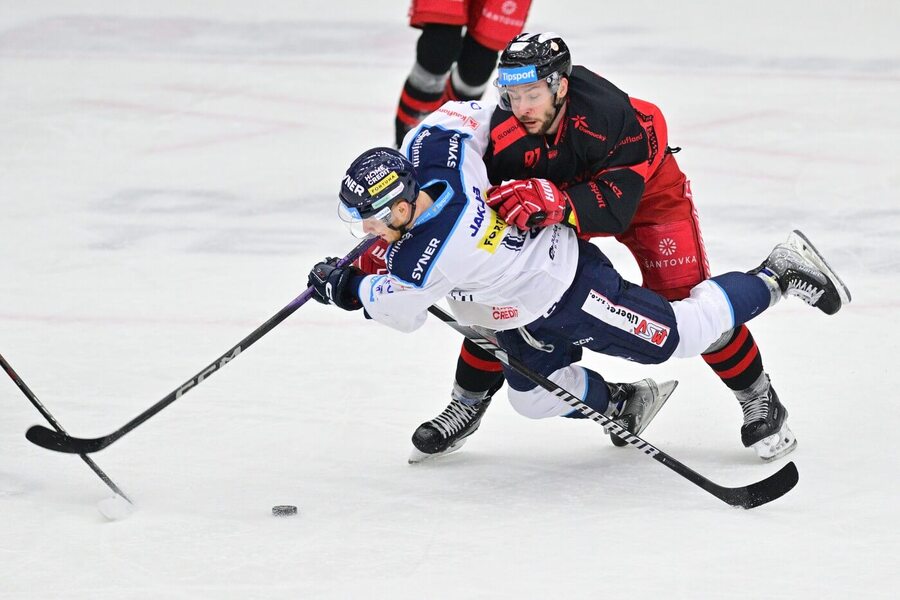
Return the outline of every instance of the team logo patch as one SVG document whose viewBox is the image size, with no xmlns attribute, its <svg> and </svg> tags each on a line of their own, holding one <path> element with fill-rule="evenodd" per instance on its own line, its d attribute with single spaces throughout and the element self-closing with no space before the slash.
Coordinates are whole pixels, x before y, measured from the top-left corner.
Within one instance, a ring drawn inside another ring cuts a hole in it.
<svg viewBox="0 0 900 600">
<path fill-rule="evenodd" d="M 594 290 L 591 290 L 582 307 L 584 311 L 601 321 L 611 326 L 627 332 L 647 342 L 659 347 L 663 346 L 670 333 L 670 328 L 625 307 L 614 304 L 607 298 Z"/>
</svg>

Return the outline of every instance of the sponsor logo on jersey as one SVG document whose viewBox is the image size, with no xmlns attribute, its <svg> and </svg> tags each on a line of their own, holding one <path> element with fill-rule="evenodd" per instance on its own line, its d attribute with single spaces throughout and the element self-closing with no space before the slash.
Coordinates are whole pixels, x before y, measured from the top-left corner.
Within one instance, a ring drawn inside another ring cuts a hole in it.
<svg viewBox="0 0 900 600">
<path fill-rule="evenodd" d="M 623 138 L 616 143 L 614 150 L 624 145 L 641 141 L 644 139 L 644 135 L 636 135 L 634 136 L 628 136 Z"/>
<path fill-rule="evenodd" d="M 617 198 L 621 198 L 623 194 L 620 188 L 612 181 L 604 180 L 603 183 L 614 193 Z"/>
<path fill-rule="evenodd" d="M 509 68 L 502 68 L 498 70 L 498 85 L 503 86 L 512 86 L 521 84 L 530 83 L 538 81 L 536 69 L 533 64 L 528 66 Z"/>
<path fill-rule="evenodd" d="M 602 209 L 607 206 L 601 190 L 595 181 L 592 180 L 588 182 L 588 186 L 591 191 L 594 195 L 597 202 L 598 207 Z M 572 214 L 575 214 L 573 210 Z"/>
<path fill-rule="evenodd" d="M 473 223 L 469 224 L 470 237 L 475 237 L 478 233 L 483 223 L 486 210 L 486 205 L 482 197 L 481 191 L 477 187 L 473 187 L 473 194 L 476 201 L 476 215 L 473 219 Z"/>
<path fill-rule="evenodd" d="M 587 338 L 580 339 L 578 340 L 573 342 L 573 345 L 581 346 L 590 343 L 594 339 L 593 337 L 589 337 Z"/>
<path fill-rule="evenodd" d="M 437 112 L 448 115 L 461 121 L 462 125 L 474 130 L 478 129 L 479 123 L 476 119 L 470 116 L 452 109 L 445 105 L 439 108 Z"/>
<path fill-rule="evenodd" d="M 513 306 L 495 307 L 492 307 L 492 319 L 496 321 L 508 320 L 517 318 L 519 313 L 517 308 Z"/>
<path fill-rule="evenodd" d="M 460 134 L 457 132 L 452 134 L 449 140 L 448 147 L 447 167 L 452 168 L 457 168 L 459 161 L 459 150 Z"/>
<path fill-rule="evenodd" d="M 491 254 L 495 253 L 497 248 L 504 236 L 504 233 L 509 225 L 494 212 L 490 212 L 491 217 L 486 232 L 477 245 L 479 249 L 484 250 Z"/>
<path fill-rule="evenodd" d="M 606 141 L 607 137 L 599 133 L 590 130 L 585 116 L 577 115 L 570 118 L 575 129 L 592 137 L 601 141 Z"/>
<path fill-rule="evenodd" d="M 447 295 L 452 299 L 459 302 L 474 302 L 474 295 L 471 294 L 465 291 L 457 290 L 453 290 Z"/>
<path fill-rule="evenodd" d="M 398 174 L 394 171 L 392 171 L 368 188 L 368 192 L 371 196 L 375 196 L 399 179 Z"/>
<path fill-rule="evenodd" d="M 389 246 L 389 251 L 386 258 L 386 265 L 389 272 L 395 272 L 394 263 L 394 259 L 397 255 L 404 244 L 412 235 L 408 232 L 400 238 L 400 239 Z"/>
<path fill-rule="evenodd" d="M 607 297 L 591 289 L 582 307 L 584 311 L 601 321 L 611 326 L 631 334 L 649 343 L 659 347 L 663 346 L 670 333 L 670 328 L 628 308 L 612 303 Z"/>
<path fill-rule="evenodd" d="M 411 161 L 414 167 L 418 167 L 420 164 L 420 155 L 422 146 L 424 142 L 431 134 L 430 130 L 423 128 L 416 135 L 410 147 Z"/>
<path fill-rule="evenodd" d="M 417 261 L 412 273 L 412 279 L 420 282 L 425 274 L 426 268 L 436 252 L 441 242 L 440 238 L 432 238 L 420 257 Z"/>
<path fill-rule="evenodd" d="M 554 225 L 551 236 L 551 242 L 550 247 L 548 252 L 550 260 L 555 260 L 557 250 L 559 242 L 560 234 L 560 225 Z"/>
<path fill-rule="evenodd" d="M 494 154 L 498 154 L 517 141 L 527 135 L 527 132 L 515 116 L 511 115 L 509 118 L 493 127 L 491 131 L 491 141 L 493 146 Z"/>
</svg>

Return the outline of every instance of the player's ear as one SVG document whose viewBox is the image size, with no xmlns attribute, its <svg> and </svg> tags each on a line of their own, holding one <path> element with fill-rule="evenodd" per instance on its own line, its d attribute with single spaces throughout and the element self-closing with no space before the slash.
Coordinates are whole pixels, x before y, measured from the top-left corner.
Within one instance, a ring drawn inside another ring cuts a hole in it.
<svg viewBox="0 0 900 600">
<path fill-rule="evenodd" d="M 567 96 L 568 88 L 568 77 L 560 77 L 559 86 L 557 93 L 558 100 L 561 100 Z"/>
</svg>

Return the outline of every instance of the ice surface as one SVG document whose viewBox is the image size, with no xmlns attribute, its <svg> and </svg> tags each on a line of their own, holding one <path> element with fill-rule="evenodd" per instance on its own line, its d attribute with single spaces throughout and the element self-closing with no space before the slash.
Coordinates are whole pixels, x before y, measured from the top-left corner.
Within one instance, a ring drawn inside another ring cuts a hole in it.
<svg viewBox="0 0 900 600">
<path fill-rule="evenodd" d="M 614 448 L 593 422 L 522 419 L 500 398 L 462 451 L 430 464 L 407 465 L 411 431 L 446 405 L 459 339 L 437 321 L 408 337 L 312 302 L 198 388 L 94 458 L 139 506 L 128 520 L 109 524 L 91 507 L 109 491 L 77 457 L 51 453 L 29 444 L 22 433 L 41 418 L 12 383 L 0 381 L 0 598 L 597 598 L 626 595 L 645 598 L 888 598 L 897 594 L 898 527 L 896 366 L 900 251 L 900 40 L 900 7 L 893 1 L 814 5 L 804 2 L 645 2 L 635 6 L 582 0 L 535 0 L 528 28 L 563 32 L 578 61 L 664 109 L 681 166 L 690 177 L 714 271 L 752 268 L 795 226 L 804 230 L 849 285 L 855 302 L 833 319 L 788 301 L 751 325 L 798 439 L 799 485 L 788 497 L 750 512 L 730 509 L 634 450 Z M 365 147 L 390 143 L 396 98 L 411 63 L 417 34 L 406 26 L 404 2 L 121 2 L 6 2 L 0 25 L 0 350 L 68 432 L 89 437 L 109 433 L 188 379 L 302 292 L 310 264 L 326 255 L 341 255 L 354 245 L 335 216 L 334 199 L 344 165 Z M 653 369 L 591 355 L 585 361 L 615 380 L 679 378 L 681 385 L 644 437 L 695 469 L 725 486 L 749 483 L 775 471 L 740 445 L 738 404 L 699 360 L 677 361 Z M 637 271 L 621 247 L 601 244 L 631 278 Z M 275 519 L 269 509 L 280 502 L 303 506 L 297 518 Z"/>
</svg>

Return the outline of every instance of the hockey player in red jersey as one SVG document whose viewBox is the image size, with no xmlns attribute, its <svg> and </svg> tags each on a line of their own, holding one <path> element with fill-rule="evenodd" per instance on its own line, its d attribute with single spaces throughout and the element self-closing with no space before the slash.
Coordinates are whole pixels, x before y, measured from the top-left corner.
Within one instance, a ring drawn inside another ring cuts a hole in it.
<svg viewBox="0 0 900 600">
<path fill-rule="evenodd" d="M 692 286 L 709 277 L 710 271 L 688 180 L 679 168 L 668 144 L 666 123 L 658 106 L 629 96 L 607 80 L 581 66 L 573 66 L 567 45 L 556 33 L 521 34 L 510 43 L 501 55 L 497 83 L 501 101 L 491 120 L 491 142 L 485 160 L 493 187 L 488 193 L 488 201 L 505 220 L 520 227 L 543 227 L 562 222 L 576 229 L 580 237 L 613 236 L 630 249 L 643 274 L 643 285 L 671 300 L 684 298 Z M 764 371 L 760 352 L 748 328 L 742 325 L 726 333 L 703 354 L 703 358 L 737 398 L 745 418 L 740 432 L 743 445 L 754 448 L 762 460 L 772 460 L 790 452 L 797 443 L 785 420 L 788 415 Z M 501 365 L 468 340 L 461 351 L 451 403 L 444 412 L 453 414 L 461 396 L 473 407 L 472 398 L 487 400 L 502 383 Z M 478 427 L 483 411 L 466 422 L 447 427 L 442 416 L 421 425 L 413 436 L 413 444 L 422 452 L 436 454 L 453 450 Z M 465 388 L 464 397 L 456 391 Z"/>
<path fill-rule="evenodd" d="M 413 0 L 410 10 L 410 25 L 422 29 L 416 48 L 416 62 L 404 84 L 395 118 L 396 148 L 401 145 L 404 135 L 427 115 L 449 100 L 477 100 L 482 96 L 497 62 L 497 56 L 510 40 L 522 31 L 532 0 Z"/>
</svg>

